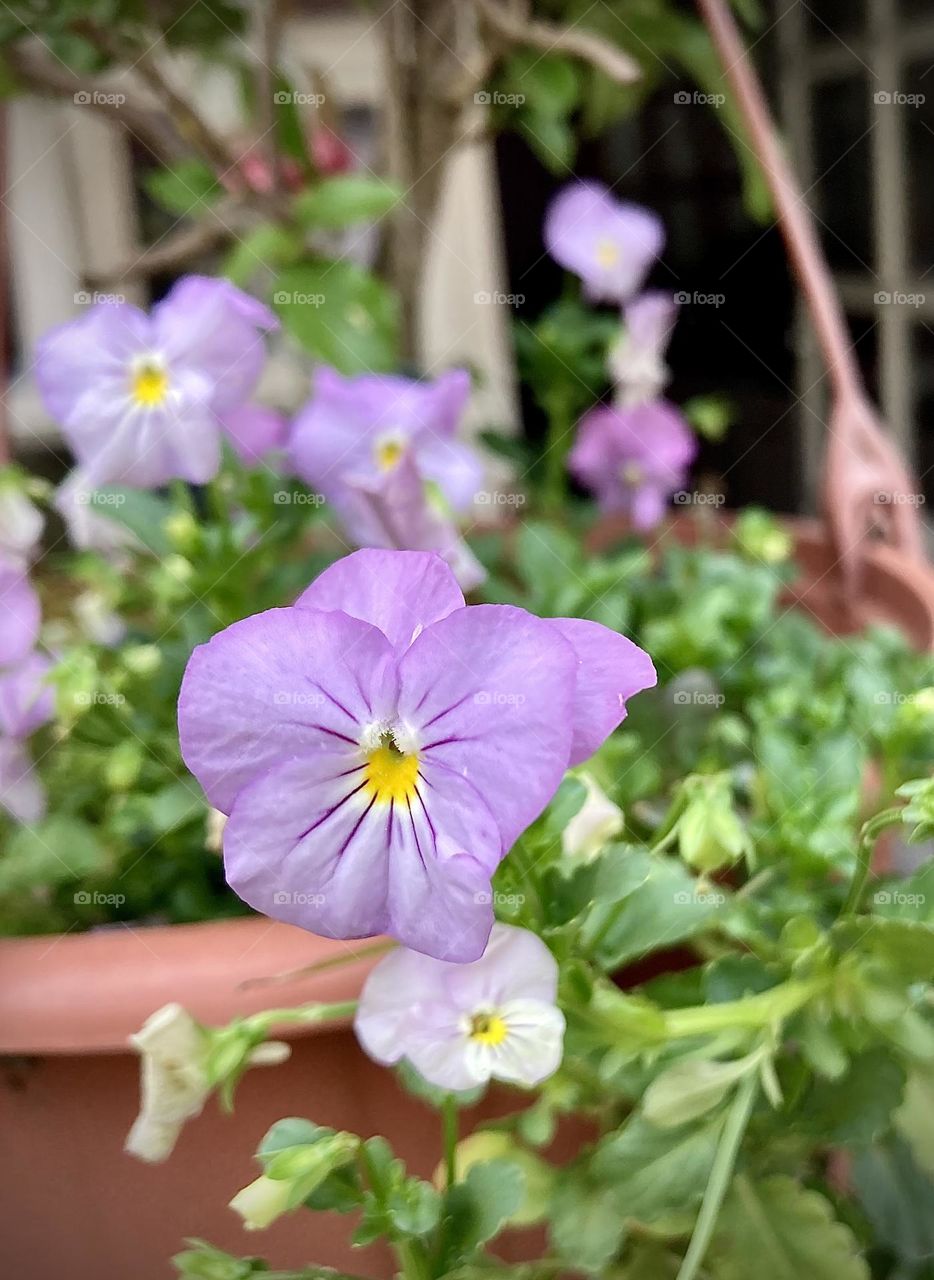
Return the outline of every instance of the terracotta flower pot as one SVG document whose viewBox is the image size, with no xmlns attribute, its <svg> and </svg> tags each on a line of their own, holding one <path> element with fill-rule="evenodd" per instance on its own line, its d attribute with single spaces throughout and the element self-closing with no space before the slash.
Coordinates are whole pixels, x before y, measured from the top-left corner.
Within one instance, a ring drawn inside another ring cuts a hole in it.
<svg viewBox="0 0 934 1280">
<path fill-rule="evenodd" d="M 212 1025 L 272 1005 L 353 999 L 374 960 L 366 957 L 271 987 L 250 982 L 357 952 L 354 944 L 330 942 L 259 918 L 189 926 L 113 928 L 87 934 L 0 941 L 0 1125 L 5 1151 L 0 1167 L 0 1234 L 10 1275 L 94 1280 L 125 1275 L 137 1280 L 162 1280 L 170 1274 L 167 1259 L 193 1234 L 238 1254 L 260 1252 L 279 1268 L 316 1261 L 376 1277 L 392 1275 L 393 1262 L 383 1248 L 350 1251 L 346 1220 L 330 1215 L 292 1215 L 258 1237 L 244 1232 L 226 1202 L 254 1175 L 251 1157 L 262 1134 L 276 1119 L 295 1114 L 367 1135 L 384 1132 L 413 1170 L 430 1176 L 439 1156 L 438 1119 L 360 1052 L 349 1026 L 284 1032 L 293 1042 L 293 1057 L 284 1066 L 247 1072 L 239 1088 L 234 1116 L 222 1115 L 214 1101 L 184 1130 L 174 1157 L 166 1165 L 147 1167 L 122 1155 L 122 1143 L 138 1107 L 138 1063 L 126 1040 L 158 1006 L 176 999 Z M 919 648 L 934 649 L 934 572 L 883 546 L 869 548 L 865 581 L 869 591 L 854 620 L 835 593 L 834 557 L 819 523 L 792 521 L 796 553 L 804 574 L 790 598 L 830 630 L 847 630 L 856 622 L 883 619 L 901 626 Z M 594 549 L 610 547 L 626 531 L 623 522 L 607 521 L 593 534 Z M 697 525 L 676 517 L 672 526 L 679 541 L 693 541 Z M 511 1104 L 495 1093 L 483 1106 L 485 1116 Z M 730 521 L 716 521 L 725 537 Z"/>
</svg>

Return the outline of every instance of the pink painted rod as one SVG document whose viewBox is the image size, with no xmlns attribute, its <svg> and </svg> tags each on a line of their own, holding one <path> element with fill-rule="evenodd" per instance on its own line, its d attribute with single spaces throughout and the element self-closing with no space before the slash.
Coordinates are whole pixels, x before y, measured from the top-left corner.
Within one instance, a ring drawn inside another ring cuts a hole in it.
<svg viewBox="0 0 934 1280">
<path fill-rule="evenodd" d="M 862 380 L 851 346 L 847 325 L 806 204 L 780 142 L 759 82 L 726 0 L 698 0 L 698 5 L 724 66 L 724 72 L 736 97 L 755 152 L 761 164 L 779 216 L 779 224 L 801 288 L 805 296 L 836 396 L 841 401 L 864 397 Z"/>
</svg>

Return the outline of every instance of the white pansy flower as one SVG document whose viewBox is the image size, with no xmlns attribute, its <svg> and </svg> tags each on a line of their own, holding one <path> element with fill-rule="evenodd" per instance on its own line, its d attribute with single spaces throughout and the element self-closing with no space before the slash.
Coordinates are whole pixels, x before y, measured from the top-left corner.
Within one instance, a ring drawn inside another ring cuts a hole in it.
<svg viewBox="0 0 934 1280">
<path fill-rule="evenodd" d="M 557 965 L 546 945 L 530 931 L 496 923 L 484 956 L 472 963 L 454 964 L 403 948 L 393 952 L 374 968 L 363 988 L 355 1021 L 355 1032 L 367 1054 L 388 1066 L 406 1058 L 428 1083 L 454 1091 L 469 1090 L 493 1078 L 531 1087 L 553 1074 L 561 1062 L 565 1019 L 556 1005 Z"/>
</svg>

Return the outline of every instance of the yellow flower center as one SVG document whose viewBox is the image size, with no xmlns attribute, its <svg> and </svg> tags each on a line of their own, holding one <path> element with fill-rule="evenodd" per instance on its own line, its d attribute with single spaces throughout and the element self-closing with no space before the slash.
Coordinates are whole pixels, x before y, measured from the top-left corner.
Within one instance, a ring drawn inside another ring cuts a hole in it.
<svg viewBox="0 0 934 1280">
<path fill-rule="evenodd" d="M 405 445 L 403 441 L 394 437 L 387 437 L 377 443 L 374 450 L 376 463 L 382 471 L 389 471 L 398 463 L 405 451 Z"/>
<path fill-rule="evenodd" d="M 595 254 L 598 265 L 607 269 L 611 268 L 618 263 L 620 255 L 618 245 L 613 241 L 608 239 L 604 239 L 598 242 Z"/>
<path fill-rule="evenodd" d="M 624 483 L 633 486 L 637 486 L 641 484 L 644 478 L 643 468 L 637 462 L 629 462 L 622 467 L 621 474 Z"/>
<path fill-rule="evenodd" d="M 384 804 L 394 801 L 410 801 L 416 796 L 416 784 L 418 777 L 418 755 L 404 755 L 394 745 L 385 741 L 366 754 L 365 789 L 379 803 Z"/>
<path fill-rule="evenodd" d="M 498 1014 L 487 1012 L 480 1012 L 471 1016 L 468 1035 L 471 1039 L 484 1045 L 495 1046 L 500 1044 L 507 1038 L 508 1030 L 505 1022 Z"/>
<path fill-rule="evenodd" d="M 168 389 L 168 374 L 164 369 L 155 364 L 146 363 L 139 366 L 133 374 L 131 391 L 134 399 L 140 407 L 152 407 L 160 405 L 164 402 Z"/>
</svg>

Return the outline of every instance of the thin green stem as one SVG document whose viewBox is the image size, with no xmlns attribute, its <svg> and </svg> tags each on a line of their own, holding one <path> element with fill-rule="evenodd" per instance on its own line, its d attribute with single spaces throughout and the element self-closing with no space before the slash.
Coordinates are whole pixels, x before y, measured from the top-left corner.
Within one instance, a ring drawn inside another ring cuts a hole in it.
<svg viewBox="0 0 934 1280">
<path fill-rule="evenodd" d="M 862 828 L 857 855 L 857 864 L 847 897 L 841 910 L 841 918 L 856 912 L 860 902 L 870 873 L 872 858 L 877 838 L 884 829 L 901 821 L 902 807 L 892 807 L 881 812 L 866 822 Z"/>
<path fill-rule="evenodd" d="M 710 1243 L 725 1195 L 733 1175 L 736 1161 L 758 1089 L 758 1072 L 751 1072 L 740 1084 L 726 1120 L 714 1160 L 691 1241 L 678 1273 L 677 1280 L 695 1280 Z"/>
<path fill-rule="evenodd" d="M 442 1104 L 442 1127 L 446 1186 L 450 1187 L 457 1181 L 456 1158 L 456 1150 L 459 1134 L 459 1123 L 457 1103 L 453 1094 L 447 1094 Z"/>
<path fill-rule="evenodd" d="M 551 400 L 548 406 L 548 428 L 545 445 L 544 461 L 545 467 L 543 494 L 545 510 L 552 514 L 559 514 L 563 508 L 566 488 L 565 473 L 565 462 L 572 440 L 572 421 L 565 398 L 561 397 Z"/>
<path fill-rule="evenodd" d="M 405 1280 L 431 1280 L 431 1272 L 424 1247 L 420 1241 L 411 1238 L 398 1242 L 395 1246 L 400 1265 L 401 1273 Z"/>
<path fill-rule="evenodd" d="M 346 1020 L 355 1014 L 358 1002 L 354 1000 L 326 1004 L 316 1003 L 299 1006 L 266 1010 L 246 1020 L 267 1031 L 279 1023 L 297 1023 L 311 1025 Z"/>
<path fill-rule="evenodd" d="M 720 1003 L 670 1010 L 664 1013 L 666 1030 L 670 1038 L 684 1038 L 737 1027 L 760 1028 L 783 1020 L 795 1012 L 821 991 L 824 985 L 823 980 L 791 980 L 758 994 Z"/>
</svg>

